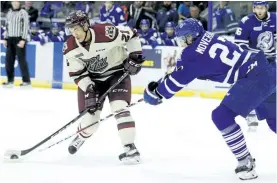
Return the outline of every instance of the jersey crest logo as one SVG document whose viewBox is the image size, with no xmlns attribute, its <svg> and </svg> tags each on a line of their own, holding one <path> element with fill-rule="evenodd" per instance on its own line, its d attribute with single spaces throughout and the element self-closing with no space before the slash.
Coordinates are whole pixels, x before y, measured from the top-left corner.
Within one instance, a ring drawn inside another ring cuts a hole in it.
<svg viewBox="0 0 277 183">
<path fill-rule="evenodd" d="M 266 31 L 260 34 L 259 35 L 257 39 L 257 48 L 261 48 L 259 49 L 266 51 L 264 50 L 269 50 L 273 45 L 273 43 L 274 41 L 272 32 L 268 31 Z"/>
<path fill-rule="evenodd" d="M 115 27 L 113 26 L 105 26 L 105 36 L 111 39 L 114 39 L 116 31 L 115 32 Z"/>
<path fill-rule="evenodd" d="M 103 58 L 100 59 L 100 55 L 98 53 L 98 55 L 89 59 L 85 59 L 79 58 L 84 62 L 85 62 L 87 69 L 89 72 L 100 72 L 102 71 L 108 66 L 107 57 Z"/>
</svg>

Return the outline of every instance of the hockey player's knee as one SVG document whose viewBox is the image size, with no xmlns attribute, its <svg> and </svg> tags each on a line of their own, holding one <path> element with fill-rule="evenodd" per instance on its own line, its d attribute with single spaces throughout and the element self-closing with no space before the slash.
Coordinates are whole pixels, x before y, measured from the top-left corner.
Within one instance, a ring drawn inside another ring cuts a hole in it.
<svg viewBox="0 0 277 183">
<path fill-rule="evenodd" d="M 115 115 L 115 118 L 117 122 L 117 126 L 120 138 L 123 145 L 130 144 L 134 142 L 135 136 L 135 123 L 132 117 L 131 116 L 130 111 L 127 110 L 126 107 L 128 105 L 126 101 L 120 100 L 115 101 L 111 102 L 111 108 L 113 112 L 115 112 L 121 109 L 126 109 L 121 111 Z"/>
<path fill-rule="evenodd" d="M 217 108 L 212 111 L 212 119 L 217 128 L 221 131 L 225 129 L 230 126 L 235 124 L 235 118 L 237 115 L 231 110 L 225 106 L 221 104 L 217 107 Z"/>
<path fill-rule="evenodd" d="M 273 132 L 276 133 L 277 133 L 276 128 L 276 119 L 268 119 L 266 120 L 268 125 Z"/>
<path fill-rule="evenodd" d="M 83 117 L 81 122 L 78 128 L 78 130 L 79 130 L 88 126 L 94 123 L 100 119 L 100 115 L 101 111 L 99 111 L 99 110 L 95 112 L 94 115 L 90 114 L 91 113 L 86 113 Z M 99 123 L 96 123 L 96 124 L 82 131 L 80 134 L 82 137 L 87 138 L 91 136 L 92 134 L 96 132 L 99 126 Z"/>
</svg>

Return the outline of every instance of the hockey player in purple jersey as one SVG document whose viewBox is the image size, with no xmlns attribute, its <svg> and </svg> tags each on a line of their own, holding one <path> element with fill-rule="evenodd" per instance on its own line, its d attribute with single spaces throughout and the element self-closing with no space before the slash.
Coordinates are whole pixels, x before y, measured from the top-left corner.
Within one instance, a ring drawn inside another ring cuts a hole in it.
<svg viewBox="0 0 277 183">
<path fill-rule="evenodd" d="M 58 23 L 53 23 L 52 26 L 51 31 L 47 33 L 48 41 L 51 42 L 64 42 L 65 40 L 64 35 L 65 37 L 65 35 L 64 31 L 62 31 Z"/>
<path fill-rule="evenodd" d="M 137 33 L 139 35 L 140 39 L 142 45 L 151 45 L 154 49 L 159 43 L 160 45 L 161 41 L 157 31 L 155 29 L 151 28 L 150 27 L 150 21 L 147 19 L 142 19 L 140 23 L 140 28 L 142 28 L 138 30 Z"/>
<path fill-rule="evenodd" d="M 115 2 L 111 1 L 107 1 L 102 7 L 100 10 L 100 19 L 101 23 L 111 23 L 116 26 L 120 25 L 123 26 L 127 25 L 127 21 L 125 19 L 125 15 L 123 9 L 119 6 L 113 3 Z"/>
<path fill-rule="evenodd" d="M 175 23 L 173 22 L 167 22 L 165 26 L 165 32 L 163 33 L 161 33 L 161 41 L 162 45 L 167 46 L 177 46 L 176 38 L 175 33 Z"/>
<path fill-rule="evenodd" d="M 41 31 L 39 28 L 39 26 L 37 22 L 31 22 L 30 25 L 30 31 L 29 29 L 30 34 L 28 36 L 28 41 L 33 41 L 40 42 L 41 45 L 44 45 L 47 41 L 47 39 L 45 34 L 42 29 Z"/>
<path fill-rule="evenodd" d="M 247 16 L 242 19 L 236 32 L 234 42 L 238 44 L 242 49 L 248 50 L 252 52 L 257 53 L 261 50 L 263 50 L 268 60 L 273 62 L 272 63 L 276 62 L 276 12 L 268 12 L 269 6 L 267 1 L 253 1 L 253 10 L 254 12 Z M 258 120 L 255 111 L 252 111 L 247 117 L 246 119 L 250 128 L 254 130 L 258 125 Z M 272 95 L 272 97 L 268 99 L 268 102 L 275 106 L 274 101 L 277 101 L 275 95 Z"/>
<path fill-rule="evenodd" d="M 161 104 L 163 99 L 168 99 L 185 86 L 195 79 L 207 80 L 211 80 L 216 82 L 234 84 L 228 92 L 218 107 L 213 110 L 211 117 L 215 125 L 221 133 L 228 146 L 238 161 L 238 165 L 235 170 L 236 173 L 240 179 L 245 180 L 258 178 L 255 169 L 255 160 L 250 153 L 247 147 L 241 128 L 235 121 L 235 117 L 239 115 L 245 117 L 248 115 L 251 110 L 256 109 L 257 113 L 266 120 L 271 130 L 276 133 L 276 101 L 274 109 L 265 102 L 267 98 L 276 92 L 276 68 L 269 63 L 262 51 L 256 53 L 252 53 L 242 49 L 235 44 L 225 39 L 203 29 L 202 24 L 195 19 L 186 19 L 183 24 L 176 27 L 176 33 L 178 45 L 184 48 L 177 63 L 175 71 L 165 76 L 157 82 L 150 82 L 144 92 L 144 101 L 152 105 L 156 105 Z"/>
</svg>

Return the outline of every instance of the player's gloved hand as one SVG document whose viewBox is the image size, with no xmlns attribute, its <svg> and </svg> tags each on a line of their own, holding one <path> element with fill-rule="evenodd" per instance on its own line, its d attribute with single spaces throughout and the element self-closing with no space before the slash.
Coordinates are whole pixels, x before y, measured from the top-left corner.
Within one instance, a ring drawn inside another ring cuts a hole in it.
<svg viewBox="0 0 277 183">
<path fill-rule="evenodd" d="M 162 103 L 162 98 L 163 98 L 157 91 L 158 83 L 156 82 L 150 82 L 147 87 L 144 91 L 144 100 L 145 102 L 150 104 L 151 105 L 157 105 Z"/>
<path fill-rule="evenodd" d="M 136 75 L 141 69 L 142 63 L 145 61 L 141 53 L 130 53 L 128 58 L 124 61 L 124 70 L 125 72 L 129 72 L 130 75 Z"/>
<path fill-rule="evenodd" d="M 98 93 L 95 89 L 95 86 L 92 84 L 90 84 L 87 88 L 85 94 L 85 106 L 88 110 L 89 108 L 89 112 L 92 113 L 96 111 L 98 98 L 99 98 L 99 91 Z"/>
</svg>

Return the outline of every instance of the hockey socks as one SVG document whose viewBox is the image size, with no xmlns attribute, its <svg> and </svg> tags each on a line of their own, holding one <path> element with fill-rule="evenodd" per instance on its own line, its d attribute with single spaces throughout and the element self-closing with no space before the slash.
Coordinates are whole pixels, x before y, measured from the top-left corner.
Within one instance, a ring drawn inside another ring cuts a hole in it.
<svg viewBox="0 0 277 183">
<path fill-rule="evenodd" d="M 235 124 L 222 131 L 222 135 L 225 140 L 225 141 L 231 150 L 233 154 L 234 154 L 238 161 L 241 161 L 250 155 L 250 154 L 246 145 L 245 139 L 240 127 L 238 124 Z"/>
<path fill-rule="evenodd" d="M 246 145 L 245 139 L 240 127 L 235 121 L 235 117 L 238 115 L 224 105 L 221 104 L 221 105 L 216 108 L 212 113 L 212 117 L 213 121 L 217 128 L 221 131 L 222 135 L 225 140 L 225 141 L 239 162 L 245 158 L 250 155 L 250 154 Z"/>
</svg>

